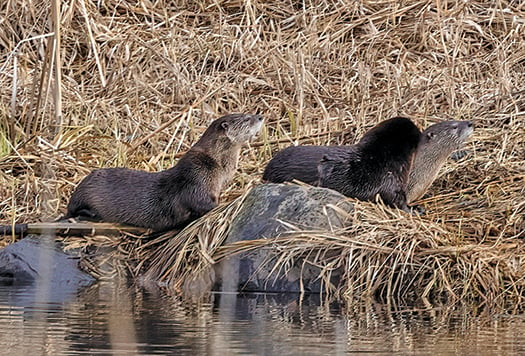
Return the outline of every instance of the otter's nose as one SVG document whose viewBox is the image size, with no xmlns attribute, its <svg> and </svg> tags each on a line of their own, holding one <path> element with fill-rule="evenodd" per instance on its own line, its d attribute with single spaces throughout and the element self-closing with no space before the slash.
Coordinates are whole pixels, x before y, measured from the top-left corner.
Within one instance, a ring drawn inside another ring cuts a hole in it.
<svg viewBox="0 0 525 356">
<path fill-rule="evenodd" d="M 473 127 L 473 123 L 471 121 L 467 121 L 467 127 L 472 128 Z"/>
<path fill-rule="evenodd" d="M 259 114 L 256 114 L 252 116 L 253 118 L 259 121 L 263 121 L 263 116 Z"/>
</svg>

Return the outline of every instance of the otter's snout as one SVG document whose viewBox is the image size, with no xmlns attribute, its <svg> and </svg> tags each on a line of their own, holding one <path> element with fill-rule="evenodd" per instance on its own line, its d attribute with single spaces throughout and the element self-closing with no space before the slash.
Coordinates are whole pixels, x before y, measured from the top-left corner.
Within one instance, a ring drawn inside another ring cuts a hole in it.
<svg viewBox="0 0 525 356">
<path fill-rule="evenodd" d="M 251 116 L 251 120 L 250 121 L 251 123 L 254 127 L 255 133 L 258 133 L 260 130 L 263 124 L 264 120 L 263 116 L 259 114 L 255 114 Z"/>
<path fill-rule="evenodd" d="M 472 121 L 465 121 L 461 136 L 461 137 L 463 141 L 467 139 L 473 132 L 474 128 L 474 123 L 473 125 Z"/>
<path fill-rule="evenodd" d="M 264 120 L 263 116 L 259 114 L 253 114 L 255 115 L 251 115 L 251 121 L 255 123 L 258 122 L 262 123 Z"/>
<path fill-rule="evenodd" d="M 245 120 L 243 125 L 244 129 L 244 134 L 242 138 L 240 138 L 239 142 L 244 142 L 249 141 L 257 136 L 261 129 L 263 124 L 264 120 L 263 116 L 259 114 L 253 114 L 251 115 L 245 115 Z"/>
</svg>

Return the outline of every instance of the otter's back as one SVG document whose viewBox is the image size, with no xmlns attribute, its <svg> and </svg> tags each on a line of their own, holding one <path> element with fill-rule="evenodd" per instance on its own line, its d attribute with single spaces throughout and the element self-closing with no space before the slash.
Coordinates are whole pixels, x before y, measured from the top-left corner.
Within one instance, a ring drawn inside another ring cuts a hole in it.
<svg viewBox="0 0 525 356">
<path fill-rule="evenodd" d="M 319 179 L 317 167 L 323 157 L 328 154 L 336 155 L 352 149 L 352 146 L 290 146 L 278 152 L 270 161 L 265 168 L 263 175 L 263 181 L 277 183 L 290 182 L 295 179 L 311 185 L 317 185 Z"/>
</svg>

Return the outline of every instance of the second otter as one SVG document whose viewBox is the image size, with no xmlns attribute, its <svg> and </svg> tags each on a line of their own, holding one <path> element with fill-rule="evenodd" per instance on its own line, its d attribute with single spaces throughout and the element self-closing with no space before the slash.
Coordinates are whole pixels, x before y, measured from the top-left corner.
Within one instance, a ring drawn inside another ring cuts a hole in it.
<svg viewBox="0 0 525 356">
<path fill-rule="evenodd" d="M 471 121 L 445 121 L 430 126 L 421 133 L 413 165 L 410 171 L 406 191 L 407 203 L 410 203 L 422 196 L 435 179 L 441 167 L 452 152 L 460 148 L 474 130 Z M 264 169 L 263 180 L 276 183 L 280 183 L 296 179 L 312 185 L 317 185 L 319 181 L 318 166 L 324 156 L 345 156 L 345 152 L 356 150 L 354 146 L 292 146 L 284 149 L 276 154 Z"/>
<path fill-rule="evenodd" d="M 83 216 L 96 220 L 126 224 L 161 231 L 182 227 L 206 213 L 218 204 L 219 194 L 232 177 L 237 167 L 241 146 L 255 136 L 262 127 L 263 119 L 261 115 L 237 114 L 230 114 L 213 121 L 201 137 L 190 150 L 183 155 L 174 167 L 160 172 L 147 172 L 123 168 L 106 168 L 93 171 L 77 186 L 70 199 L 65 218 Z"/>
<path fill-rule="evenodd" d="M 420 131 L 411 120 L 401 117 L 397 117 L 382 122 L 368 131 L 356 145 L 350 147 L 344 152 L 337 152 L 324 155 L 318 166 L 319 186 L 333 189 L 347 196 L 366 201 L 373 201 L 379 195 L 386 205 L 409 211 L 405 192 L 408 176 L 417 147 L 420 136 Z"/>
</svg>

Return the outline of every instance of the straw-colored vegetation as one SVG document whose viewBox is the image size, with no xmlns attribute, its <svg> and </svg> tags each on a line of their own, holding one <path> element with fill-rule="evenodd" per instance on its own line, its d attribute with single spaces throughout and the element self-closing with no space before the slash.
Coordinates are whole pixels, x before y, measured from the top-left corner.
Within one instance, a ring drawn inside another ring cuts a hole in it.
<svg viewBox="0 0 525 356">
<path fill-rule="evenodd" d="M 259 182 L 261 172 L 274 151 L 297 142 L 305 144 L 329 144 L 352 143 L 376 122 L 397 115 L 408 115 L 422 128 L 443 119 L 473 119 L 476 129 L 467 147 L 469 154 L 458 162 L 450 161 L 422 203 L 428 214 L 417 218 L 372 204 L 358 204 L 359 224 L 342 231 L 293 234 L 282 238 L 283 249 L 292 259 L 312 250 L 337 250 L 336 264 L 352 269 L 339 293 L 348 296 L 369 291 L 397 295 L 410 293 L 421 296 L 442 295 L 473 298 L 485 302 L 522 302 L 525 295 L 525 197 L 525 5 L 520 1 L 370 1 L 258 1 L 186 1 L 142 0 L 62 1 L 60 21 L 61 51 L 53 51 L 53 14 L 48 1 L 14 0 L 0 2 L 0 219 L 2 223 L 40 221 L 59 217 L 73 188 L 92 168 L 124 166 L 153 171 L 170 167 L 192 145 L 213 118 L 229 112 L 263 112 L 267 122 L 262 136 L 243 152 L 236 179 L 221 197 L 228 203 Z M 181 246 L 196 248 L 196 225 L 191 234 L 179 236 Z M 54 68 L 61 67 L 61 107 L 56 105 L 57 91 Z M 205 244 L 217 255 L 209 256 L 218 260 L 226 250 L 212 243 Z M 134 248 L 123 247 L 120 252 L 146 251 L 133 243 Z"/>
</svg>

